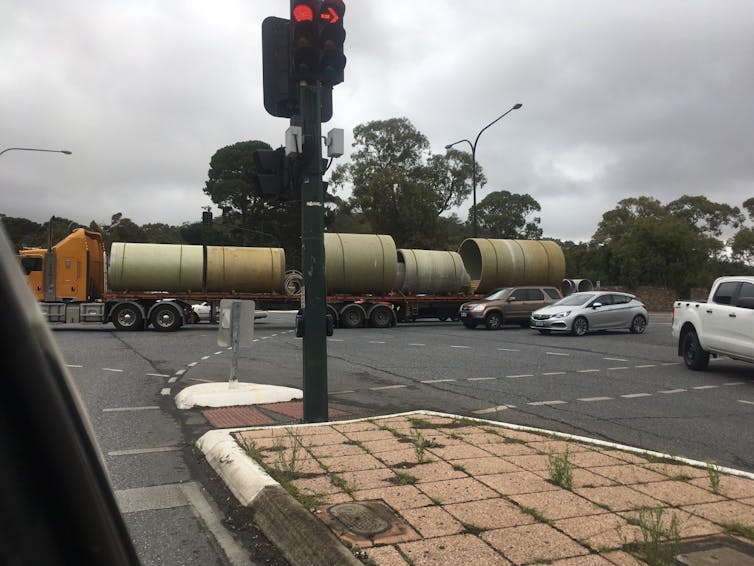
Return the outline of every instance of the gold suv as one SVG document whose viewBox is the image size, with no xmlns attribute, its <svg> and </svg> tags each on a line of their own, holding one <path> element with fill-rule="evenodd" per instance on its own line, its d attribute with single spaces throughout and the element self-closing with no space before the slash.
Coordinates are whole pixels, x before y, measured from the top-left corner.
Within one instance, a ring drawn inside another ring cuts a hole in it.
<svg viewBox="0 0 754 566">
<path fill-rule="evenodd" d="M 515 323 L 525 327 L 529 325 L 529 319 L 532 312 L 543 307 L 548 306 L 562 298 L 560 291 L 555 287 L 543 286 L 522 286 L 518 287 L 509 287 L 498 289 L 482 299 L 465 303 L 461 305 L 459 312 L 461 322 L 470 330 L 483 323 L 487 329 L 493 330 L 500 329 L 504 324 Z"/>
</svg>

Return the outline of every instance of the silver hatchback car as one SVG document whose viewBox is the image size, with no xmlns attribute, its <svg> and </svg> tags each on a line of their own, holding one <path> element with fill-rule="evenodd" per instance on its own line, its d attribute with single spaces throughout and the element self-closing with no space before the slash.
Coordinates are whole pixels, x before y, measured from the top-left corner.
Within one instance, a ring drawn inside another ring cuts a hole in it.
<svg viewBox="0 0 754 566">
<path fill-rule="evenodd" d="M 551 305 L 534 311 L 530 318 L 530 327 L 545 335 L 554 332 L 568 332 L 580 337 L 591 331 L 611 329 L 628 329 L 633 333 L 639 334 L 645 332 L 648 322 L 647 308 L 633 295 L 617 292 L 579 292 L 570 295 Z"/>
</svg>

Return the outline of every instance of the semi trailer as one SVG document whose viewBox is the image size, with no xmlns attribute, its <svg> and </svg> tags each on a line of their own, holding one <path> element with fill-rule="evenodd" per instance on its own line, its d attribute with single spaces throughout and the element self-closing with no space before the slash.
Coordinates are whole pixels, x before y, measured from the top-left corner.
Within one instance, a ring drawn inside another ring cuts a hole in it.
<svg viewBox="0 0 754 566">
<path fill-rule="evenodd" d="M 113 242 L 108 259 L 100 233 L 78 227 L 53 247 L 19 250 L 20 262 L 46 321 L 53 323 L 111 323 L 119 330 L 142 330 L 150 326 L 158 331 L 174 331 L 193 320 L 191 305 L 201 301 L 216 305 L 226 298 L 254 300 L 259 310 L 300 310 L 306 291 L 286 280 L 284 249 L 272 248 Z M 560 246 L 550 241 L 467 239 L 457 251 L 397 249 L 391 237 L 386 235 L 325 233 L 327 311 L 337 327 L 350 328 L 369 326 L 383 328 L 424 318 L 457 319 L 460 305 L 503 285 L 558 284 L 563 278 L 566 263 Z"/>
</svg>

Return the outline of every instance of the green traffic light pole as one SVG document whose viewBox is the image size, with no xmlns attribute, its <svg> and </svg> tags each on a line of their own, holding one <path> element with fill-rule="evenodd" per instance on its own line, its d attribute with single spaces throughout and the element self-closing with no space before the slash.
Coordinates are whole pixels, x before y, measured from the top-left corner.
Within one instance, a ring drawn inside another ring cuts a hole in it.
<svg viewBox="0 0 754 566">
<path fill-rule="evenodd" d="M 446 151 L 456 144 L 464 142 L 468 143 L 470 145 L 472 152 L 472 176 L 473 198 L 472 219 L 473 217 L 473 236 L 474 238 L 478 237 L 477 214 L 477 202 L 476 189 L 477 185 L 476 176 L 476 159 L 475 157 L 477 144 L 482 133 L 487 129 L 496 123 L 509 113 L 522 107 L 521 103 L 514 104 L 514 106 L 480 130 L 473 144 L 470 140 L 466 139 L 459 140 L 445 146 Z"/>
<path fill-rule="evenodd" d="M 15 147 L 11 147 L 0 151 L 0 155 L 10 151 L 26 151 L 47 152 L 60 153 L 68 155 L 72 155 L 72 152 L 68 150 L 59 150 L 47 149 L 31 148 Z"/>
<path fill-rule="evenodd" d="M 302 268 L 304 280 L 303 391 L 304 422 L 326 422 L 328 418 L 326 321 L 326 300 L 324 234 L 324 200 L 321 163 L 321 86 L 315 81 L 312 85 L 302 81 L 300 85 L 300 106 L 303 123 L 303 171 L 301 177 L 302 239 Z"/>
</svg>

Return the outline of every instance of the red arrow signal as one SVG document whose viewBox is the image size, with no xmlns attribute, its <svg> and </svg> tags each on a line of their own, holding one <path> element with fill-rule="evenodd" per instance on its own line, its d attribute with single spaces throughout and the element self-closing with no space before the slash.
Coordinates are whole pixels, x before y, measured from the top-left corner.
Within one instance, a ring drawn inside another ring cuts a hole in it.
<svg viewBox="0 0 754 566">
<path fill-rule="evenodd" d="M 336 24 L 340 20 L 340 16 L 333 7 L 329 6 L 328 5 L 326 13 L 320 13 L 320 19 L 324 21 L 329 24 Z"/>
</svg>

